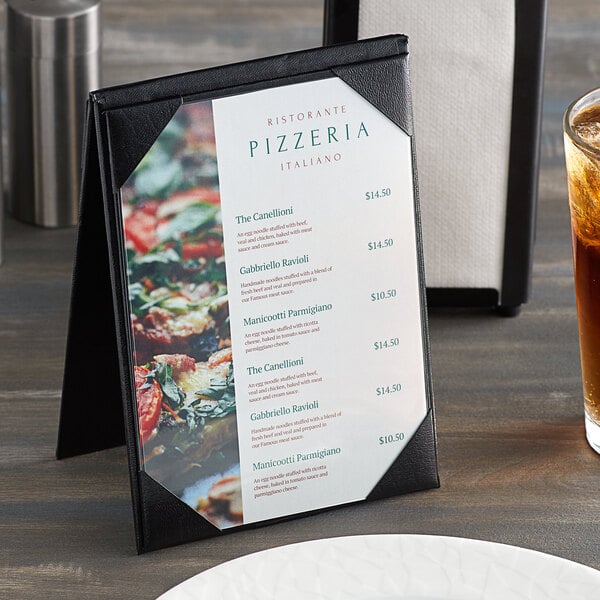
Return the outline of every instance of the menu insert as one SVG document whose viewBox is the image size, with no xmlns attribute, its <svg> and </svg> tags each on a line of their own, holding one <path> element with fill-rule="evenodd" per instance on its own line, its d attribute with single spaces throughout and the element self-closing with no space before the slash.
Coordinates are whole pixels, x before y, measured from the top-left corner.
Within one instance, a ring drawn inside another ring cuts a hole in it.
<svg viewBox="0 0 600 600">
<path fill-rule="evenodd" d="M 121 190 L 123 228 L 128 254 L 129 299 L 133 335 L 139 446 L 144 471 L 221 529 L 365 499 L 408 443 L 428 412 L 416 226 L 411 138 L 342 80 L 334 77 L 182 105 Z"/>
</svg>

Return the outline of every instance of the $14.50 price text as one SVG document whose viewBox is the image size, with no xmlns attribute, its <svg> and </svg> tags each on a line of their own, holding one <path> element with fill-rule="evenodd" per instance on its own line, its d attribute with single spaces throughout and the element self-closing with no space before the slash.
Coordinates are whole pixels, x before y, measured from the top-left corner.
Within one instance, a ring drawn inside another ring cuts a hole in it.
<svg viewBox="0 0 600 600">
<path fill-rule="evenodd" d="M 387 238 L 383 240 L 381 240 L 368 242 L 367 246 L 369 251 L 387 248 L 392 247 L 394 242 L 392 238 Z"/>
<path fill-rule="evenodd" d="M 374 190 L 365 192 L 365 200 L 370 201 L 374 200 L 381 199 L 391 196 L 392 193 L 391 188 L 381 188 Z"/>
<path fill-rule="evenodd" d="M 384 350 L 389 348 L 393 348 L 399 346 L 399 337 L 389 338 L 390 339 L 380 340 L 374 341 L 373 346 L 373 350 Z"/>
<path fill-rule="evenodd" d="M 375 391 L 377 396 L 382 396 L 399 392 L 400 392 L 403 386 L 399 383 L 394 383 L 394 384 L 383 386 L 377 387 Z"/>
</svg>

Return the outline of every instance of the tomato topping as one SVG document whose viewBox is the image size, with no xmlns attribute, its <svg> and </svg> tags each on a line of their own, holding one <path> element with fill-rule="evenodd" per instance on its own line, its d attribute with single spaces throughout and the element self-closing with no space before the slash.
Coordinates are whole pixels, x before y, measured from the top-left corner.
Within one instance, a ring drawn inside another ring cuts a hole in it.
<svg viewBox="0 0 600 600">
<path fill-rule="evenodd" d="M 163 362 L 171 366 L 173 377 L 176 378 L 181 374 L 187 372 L 192 372 L 196 370 L 196 362 L 194 358 L 184 354 L 163 354 L 154 356 L 154 360 L 157 361 Z"/>
<path fill-rule="evenodd" d="M 232 361 L 232 351 L 231 347 L 227 347 L 229 348 L 224 348 L 216 352 L 208 358 L 208 364 L 211 369 L 212 368 L 224 363 Z"/>
<path fill-rule="evenodd" d="M 217 258 L 223 255 L 223 245 L 220 239 L 213 237 L 208 237 L 207 239 L 197 242 L 192 242 L 184 243 L 182 249 L 182 256 L 184 260 L 203 258 Z"/>
<path fill-rule="evenodd" d="M 201 186 L 191 188 L 184 191 L 178 192 L 171 195 L 170 199 L 192 198 L 196 201 L 203 201 L 212 204 L 220 204 L 220 192 Z"/>
<path fill-rule="evenodd" d="M 142 208 L 134 211 L 130 216 L 125 219 L 124 226 L 126 239 L 132 243 L 136 251 L 142 253 L 146 253 L 157 244 L 159 240 L 156 234 L 157 219 L 155 215 L 156 209 L 153 214 L 150 210 L 146 210 Z"/>
<path fill-rule="evenodd" d="M 159 384 L 155 379 L 148 379 L 149 370 L 145 367 L 141 366 L 134 366 L 134 372 L 137 403 L 138 421 L 140 436 L 140 440 L 142 444 L 146 443 L 151 437 L 160 417 L 163 394 Z"/>
</svg>

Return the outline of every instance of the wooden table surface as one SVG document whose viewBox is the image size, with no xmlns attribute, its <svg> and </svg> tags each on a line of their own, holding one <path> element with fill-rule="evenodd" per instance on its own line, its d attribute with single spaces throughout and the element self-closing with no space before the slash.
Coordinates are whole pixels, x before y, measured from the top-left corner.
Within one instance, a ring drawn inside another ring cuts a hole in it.
<svg viewBox="0 0 600 600">
<path fill-rule="evenodd" d="M 151 599 L 195 573 L 240 555 L 288 543 L 331 536 L 371 533 L 425 533 L 472 537 L 536 549 L 600 568 L 600 459 L 585 442 L 560 116 L 571 98 L 600 83 L 600 6 L 596 0 L 550 0 L 538 221 L 532 297 L 518 318 L 504 319 L 482 310 L 435 310 L 429 315 L 439 443 L 440 489 L 330 511 L 310 517 L 140 556 L 136 556 L 125 450 L 120 448 L 58 462 L 54 459 L 75 231 L 44 230 L 6 219 L 5 261 L 0 270 L 0 597 L 13 599 Z M 105 0 L 103 4 L 105 33 L 104 84 L 111 84 L 321 44 L 321 1 L 267 0 L 175 0 L 166 4 L 157 0 Z M 94 419 L 102 419 L 102 406 L 86 406 L 82 389 L 82 408 Z M 101 385 L 102 377 L 90 359 L 90 385 Z"/>
</svg>

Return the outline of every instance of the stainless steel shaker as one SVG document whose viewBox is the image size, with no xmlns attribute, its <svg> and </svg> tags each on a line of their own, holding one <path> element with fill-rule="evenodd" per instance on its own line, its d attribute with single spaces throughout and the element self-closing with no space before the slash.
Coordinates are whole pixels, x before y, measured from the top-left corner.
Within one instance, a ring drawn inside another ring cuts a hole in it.
<svg viewBox="0 0 600 600">
<path fill-rule="evenodd" d="M 100 0 L 6 0 L 7 67 L 6 78 L 7 89 L 8 157 L 8 208 L 10 213 L 20 220 L 47 227 L 76 225 L 79 199 L 81 148 L 86 99 L 89 91 L 99 87 L 101 31 L 100 24 Z"/>
</svg>

